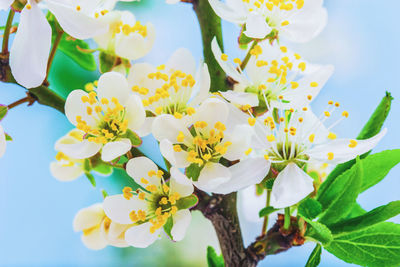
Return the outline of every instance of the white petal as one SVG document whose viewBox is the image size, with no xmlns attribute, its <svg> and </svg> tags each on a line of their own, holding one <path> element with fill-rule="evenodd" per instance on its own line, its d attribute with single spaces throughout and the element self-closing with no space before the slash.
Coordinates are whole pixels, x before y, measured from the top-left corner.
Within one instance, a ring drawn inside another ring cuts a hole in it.
<svg viewBox="0 0 400 267">
<path fill-rule="evenodd" d="M 249 125 L 237 125 L 229 135 L 227 134 L 223 141 L 226 142 L 228 141 L 232 143 L 227 149 L 227 152 L 222 156 L 231 161 L 237 160 L 245 157 L 245 151 L 249 149 L 251 144 L 251 139 L 254 133 L 253 128 Z"/>
<path fill-rule="evenodd" d="M 318 145 L 313 148 L 307 152 L 311 159 L 324 162 L 335 164 L 342 163 L 350 160 L 355 158 L 356 156 L 361 155 L 369 151 L 375 147 L 379 142 L 383 138 L 387 131 L 386 127 L 378 134 L 371 138 L 363 140 L 356 140 L 357 144 L 354 148 L 349 146 L 351 139 L 339 139 L 328 142 L 324 144 Z M 328 160 L 328 153 L 333 153 L 333 160 Z"/>
<path fill-rule="evenodd" d="M 227 182 L 231 179 L 231 173 L 228 168 L 218 163 L 207 163 L 203 168 L 201 171 L 197 182 L 194 182 L 195 186 L 204 191 L 211 192 L 215 189 L 220 185 Z"/>
<path fill-rule="evenodd" d="M 122 34 L 116 43 L 115 48 L 115 53 L 121 57 L 132 60 L 136 60 L 144 56 L 149 53 L 153 46 L 155 38 L 155 31 L 154 26 L 150 23 L 146 23 L 147 30 L 147 34 L 146 38 L 138 33 L 132 33 L 127 36 Z"/>
<path fill-rule="evenodd" d="M 146 202 L 139 199 L 140 198 L 133 197 L 129 200 L 125 199 L 121 193 L 120 195 L 115 195 L 106 197 L 103 203 L 103 208 L 105 213 L 111 220 L 121 224 L 131 224 L 133 223 L 129 215 L 133 210 L 137 211 L 138 210 L 146 210 L 147 206 Z"/>
<path fill-rule="evenodd" d="M 131 87 L 135 85 L 142 87 L 148 88 L 150 91 L 158 88 L 162 86 L 163 82 L 159 80 L 148 79 L 148 74 L 157 72 L 157 70 L 153 65 L 146 63 L 136 63 L 131 66 L 129 74 L 127 79 L 130 86 Z"/>
<path fill-rule="evenodd" d="M 209 98 L 204 101 L 197 110 L 195 114 L 193 115 L 194 121 L 203 121 L 207 122 L 208 126 L 208 127 L 213 128 L 216 122 L 226 123 L 229 114 L 229 110 L 227 104 L 221 100 L 216 98 Z"/>
<path fill-rule="evenodd" d="M 89 142 L 88 140 L 82 140 L 84 141 L 74 144 L 58 144 L 57 149 L 59 151 L 74 159 L 82 159 L 89 158 L 93 156 L 97 153 L 98 153 L 102 146 L 102 144 L 98 144 L 93 142 Z"/>
<path fill-rule="evenodd" d="M 101 232 L 100 227 L 99 227 L 90 231 L 90 233 L 81 235 L 81 239 L 82 241 L 87 248 L 94 250 L 99 250 L 104 248 L 108 245 L 107 241 Z"/>
<path fill-rule="evenodd" d="M 101 154 L 101 159 L 104 161 L 111 161 L 122 155 L 126 154 L 132 147 L 131 141 L 129 139 L 125 138 L 117 141 L 111 142 L 108 143 L 103 146 Z"/>
<path fill-rule="evenodd" d="M 1 0 L 0 3 L 0 10 L 7 10 L 14 1 L 15 0 Z"/>
<path fill-rule="evenodd" d="M 146 248 L 157 240 L 159 235 L 162 228 L 157 229 L 154 233 L 150 233 L 150 227 L 153 225 L 149 222 L 145 223 L 144 223 L 137 226 L 133 226 L 126 231 L 125 235 L 125 239 L 128 244 L 134 247 L 142 248 Z"/>
<path fill-rule="evenodd" d="M 157 165 L 151 160 L 149 158 L 145 157 L 135 157 L 137 158 L 130 159 L 127 164 L 126 166 L 126 170 L 129 176 L 133 178 L 138 184 L 145 188 L 146 186 L 150 184 L 154 185 L 159 186 L 161 179 L 156 176 L 151 176 L 151 177 L 148 175 L 149 171 L 153 171 L 157 173 L 158 169 Z M 148 182 L 147 184 L 143 183 L 142 184 L 141 178 L 145 178 Z"/>
<path fill-rule="evenodd" d="M 46 0 L 46 3 L 49 10 L 54 14 L 64 31 L 73 37 L 79 39 L 86 39 L 91 38 L 97 35 L 105 34 L 108 30 L 108 25 L 107 20 L 103 17 L 97 18 L 88 15 L 83 12 L 76 10 L 76 5 L 67 5 L 59 1 L 50 0 Z"/>
<path fill-rule="evenodd" d="M 222 57 L 222 52 L 219 46 L 216 38 L 214 38 L 211 43 L 211 48 L 215 58 L 225 73 L 236 81 L 243 84 L 248 84 L 246 77 L 240 73 L 238 71 L 234 66 L 226 61 L 222 60 L 221 55 Z"/>
<path fill-rule="evenodd" d="M 101 75 L 98 81 L 97 95 L 99 99 L 106 98 L 110 100 L 114 97 L 118 99 L 119 103 L 124 106 L 125 103 L 129 97 L 129 92 L 130 94 L 128 83 L 125 77 L 121 74 L 117 72 L 108 72 Z"/>
<path fill-rule="evenodd" d="M 101 203 L 98 203 L 82 209 L 78 211 L 79 212 L 75 215 L 73 223 L 73 227 L 74 231 L 82 231 L 86 229 L 89 229 L 101 223 L 101 222 L 104 218 L 105 214 L 103 210 L 102 205 Z"/>
<path fill-rule="evenodd" d="M 244 217 L 247 221 L 259 223 L 260 221 L 262 224 L 263 218 L 259 218 L 259 211 L 266 206 L 266 191 L 264 191 L 262 195 L 256 195 L 256 186 L 252 186 L 242 190 L 238 192 L 238 203 L 240 203 L 238 207 L 239 213 L 244 215 Z"/>
<path fill-rule="evenodd" d="M 77 125 L 77 121 L 76 120 L 77 116 L 80 116 L 87 124 L 91 126 L 95 126 L 96 122 L 93 116 L 89 116 L 87 113 L 87 108 L 89 105 L 89 103 L 83 103 L 82 101 L 82 97 L 88 97 L 88 95 L 85 91 L 81 90 L 73 90 L 68 96 L 66 100 L 65 107 L 65 112 L 66 116 L 68 119 L 73 125 Z"/>
<path fill-rule="evenodd" d="M 143 125 L 145 121 L 146 117 L 145 109 L 139 96 L 135 95 L 130 95 L 128 99 L 125 104 L 126 108 L 126 112 L 125 117 L 128 121 L 128 128 L 134 131 L 140 129 Z"/>
<path fill-rule="evenodd" d="M 266 160 L 262 157 L 258 158 L 249 158 L 242 160 L 238 163 L 230 167 L 229 167 L 232 177 L 228 182 L 221 185 L 216 189 L 214 191 L 215 193 L 226 194 L 233 192 L 238 191 L 251 185 L 259 184 L 267 175 L 269 171 L 271 162 Z"/>
<path fill-rule="evenodd" d="M 145 117 L 143 124 L 142 123 L 141 127 L 137 128 L 135 131 L 140 137 L 144 137 L 150 135 L 152 130 L 153 124 L 155 117 Z"/>
<path fill-rule="evenodd" d="M 247 36 L 251 38 L 256 38 L 261 39 L 263 38 L 270 33 L 272 29 L 267 23 L 265 18 L 259 14 L 251 13 L 248 17 L 246 23 L 246 31 L 243 33 Z"/>
<path fill-rule="evenodd" d="M 60 181 L 71 181 L 76 179 L 81 176 L 84 172 L 82 166 L 75 164 L 71 166 L 65 164 L 61 162 L 52 162 L 50 165 L 50 170 L 53 177 Z"/>
<path fill-rule="evenodd" d="M 332 65 L 325 65 L 327 66 L 322 66 L 316 71 L 304 77 L 298 81 L 299 87 L 296 89 L 291 89 L 286 93 L 283 94 L 285 100 L 289 101 L 290 107 L 295 108 L 301 108 L 305 106 L 308 106 L 311 101 L 307 98 L 311 95 L 313 101 L 315 98 L 331 76 L 333 74 L 334 68 Z M 311 82 L 315 82 L 319 85 L 316 87 L 310 87 Z"/>
<path fill-rule="evenodd" d="M 289 163 L 282 172 L 281 171 L 275 180 L 272 190 L 271 201 L 271 206 L 278 208 L 283 208 L 288 207 L 297 203 L 303 199 L 312 192 L 314 191 L 313 183 L 313 179 L 295 164 L 293 163 Z"/>
<path fill-rule="evenodd" d="M 196 75 L 196 82 L 197 80 L 196 87 L 192 91 L 198 95 L 193 96 L 195 97 L 190 101 L 190 106 L 196 106 L 200 104 L 201 102 L 207 98 L 209 94 L 210 86 L 211 81 L 208 69 L 207 64 L 203 63 L 199 71 L 198 75 Z"/>
<path fill-rule="evenodd" d="M 309 41 L 315 37 L 323 30 L 327 23 L 327 18 L 328 16 L 326 8 L 320 7 L 318 8 L 311 8 L 308 10 L 303 10 L 302 12 L 298 12 L 298 15 L 293 16 L 289 21 L 289 25 L 282 27 L 280 33 L 286 38 L 291 41 L 300 43 L 304 43 Z M 302 8 L 305 9 L 305 7 Z"/>
<path fill-rule="evenodd" d="M 165 139 L 163 139 L 160 143 L 160 151 L 163 156 L 164 157 L 169 161 L 171 165 L 176 167 L 179 168 L 185 168 L 190 165 L 190 162 L 187 160 L 188 154 L 186 151 L 183 151 L 177 152 L 173 150 L 173 145 L 169 140 Z"/>
<path fill-rule="evenodd" d="M 172 142 L 176 142 L 176 139 L 180 131 L 181 132 L 182 132 L 186 138 L 187 141 L 190 141 L 192 139 L 190 133 L 183 123 L 183 121 L 175 118 L 174 116 L 166 114 L 162 114 L 162 115 L 156 117 L 153 123 L 152 132 L 154 137 L 159 141 L 166 139 L 170 140 Z"/>
<path fill-rule="evenodd" d="M 185 48 L 179 48 L 173 53 L 166 64 L 166 69 L 169 70 L 169 69 L 176 70 L 180 70 L 187 74 L 191 74 L 193 76 L 195 75 L 196 69 L 196 64 L 195 60 L 193 56 L 189 50 Z"/>
<path fill-rule="evenodd" d="M 226 4 L 219 0 L 209 0 L 209 2 L 214 11 L 217 15 L 223 19 L 234 23 L 241 24 L 245 22 L 246 18 L 246 12 L 243 8 L 243 10 L 238 9 L 234 9 Z"/>
<path fill-rule="evenodd" d="M 105 225 L 106 227 L 105 222 L 104 220 L 100 228 L 102 233 L 106 240 L 107 240 L 108 244 L 117 247 L 125 247 L 130 246 L 126 243 L 125 238 L 125 231 L 130 227 L 129 225 L 119 224 L 115 222 L 111 221 L 108 228 L 106 230 Z"/>
<path fill-rule="evenodd" d="M 30 10 L 25 7 L 21 12 L 19 26 L 10 51 L 10 65 L 12 73 L 17 82 L 27 88 L 32 88 L 41 85 L 46 76 L 47 65 L 51 44 L 51 28 L 42 12 L 36 3 L 32 1 Z"/>
<path fill-rule="evenodd" d="M 169 4 L 175 4 L 180 2 L 180 0 L 166 0 L 166 3 Z"/>
<path fill-rule="evenodd" d="M 182 173 L 179 169 L 175 167 L 171 167 L 170 171 L 171 175 L 170 186 L 171 193 L 177 192 L 180 196 L 181 197 L 185 197 L 189 196 L 193 193 L 194 189 L 191 180 L 188 179 L 187 176 Z"/>
<path fill-rule="evenodd" d="M 184 237 L 188 227 L 189 227 L 191 220 L 191 212 L 187 209 L 183 210 L 179 210 L 173 217 L 173 226 L 171 230 L 171 234 L 173 238 L 174 241 L 181 241 Z"/>
<path fill-rule="evenodd" d="M 259 100 L 257 94 L 249 93 L 245 92 L 227 91 L 225 92 L 220 92 L 223 97 L 230 102 L 234 104 L 241 105 L 249 105 L 253 107 L 258 106 L 259 102 Z"/>
<path fill-rule="evenodd" d="M 1 125 L 0 126 L 0 157 L 1 157 L 5 154 L 6 148 L 6 139 L 4 131 Z"/>
</svg>

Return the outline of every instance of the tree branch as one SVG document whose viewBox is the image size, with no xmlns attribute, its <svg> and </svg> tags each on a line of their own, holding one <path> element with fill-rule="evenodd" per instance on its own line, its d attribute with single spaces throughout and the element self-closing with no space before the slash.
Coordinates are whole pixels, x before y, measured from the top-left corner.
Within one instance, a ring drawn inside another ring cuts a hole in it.
<svg viewBox="0 0 400 267">
<path fill-rule="evenodd" d="M 216 37 L 218 43 L 223 51 L 222 31 L 221 24 L 221 19 L 215 14 L 208 1 L 209 0 L 192 0 L 193 8 L 197 16 L 199 23 L 201 31 L 203 46 L 203 50 L 204 60 L 208 67 L 211 79 L 211 87 L 210 91 L 212 92 L 229 90 L 229 86 L 226 80 L 226 75 L 215 59 L 213 53 L 211 49 L 211 42 L 214 37 Z"/>
</svg>

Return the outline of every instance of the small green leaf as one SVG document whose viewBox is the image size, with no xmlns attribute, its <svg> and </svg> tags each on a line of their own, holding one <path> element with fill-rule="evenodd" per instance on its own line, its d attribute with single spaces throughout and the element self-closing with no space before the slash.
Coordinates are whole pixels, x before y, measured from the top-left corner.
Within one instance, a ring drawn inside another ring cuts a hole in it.
<svg viewBox="0 0 400 267">
<path fill-rule="evenodd" d="M 320 203 L 317 200 L 309 198 L 304 200 L 300 203 L 300 204 L 298 208 L 298 214 L 303 217 L 311 220 L 317 217 L 322 211 L 322 207 Z"/>
<path fill-rule="evenodd" d="M 7 141 L 13 141 L 12 137 L 9 135 L 5 133 L 6 142 Z"/>
<path fill-rule="evenodd" d="M 126 132 L 123 136 L 124 138 L 128 138 L 131 142 L 132 146 L 137 147 L 141 145 L 142 144 L 142 140 L 136 133 L 129 129 L 128 128 Z"/>
<path fill-rule="evenodd" d="M 90 49 L 89 45 L 85 41 L 74 38 L 63 32 L 60 42 L 58 46 L 58 50 L 59 50 L 76 62 L 78 65 L 87 70 L 92 71 L 96 70 L 97 66 L 93 54 L 86 52 L 81 51 Z M 53 43 L 58 33 L 60 27 L 54 17 L 49 11 L 47 18 L 52 29 L 52 41 Z M 77 48 L 81 48 L 81 50 Z"/>
<path fill-rule="evenodd" d="M 94 177 L 91 173 L 87 172 L 85 174 L 89 181 L 92 185 L 94 187 L 96 187 L 96 182 Z"/>
<path fill-rule="evenodd" d="M 109 54 L 103 51 L 102 50 L 99 54 L 99 63 L 100 71 L 101 73 L 105 73 L 111 71 L 113 67 L 114 67 L 117 60 L 117 57 L 114 55 Z"/>
<path fill-rule="evenodd" d="M 103 189 L 101 190 L 103 198 L 105 199 L 108 195 L 107 191 Z"/>
<path fill-rule="evenodd" d="M 185 173 L 187 177 L 191 178 L 193 181 L 197 181 L 201 171 L 203 168 L 203 166 L 200 166 L 196 163 L 192 163 L 185 169 Z"/>
<path fill-rule="evenodd" d="M 259 211 L 259 216 L 260 218 L 268 215 L 280 209 L 276 209 L 271 206 L 267 206 L 269 207 L 265 207 Z"/>
<path fill-rule="evenodd" d="M 364 175 L 363 182 L 361 186 L 361 193 L 378 183 L 388 174 L 390 170 L 400 162 L 400 149 L 396 149 L 394 150 L 388 150 L 384 151 L 371 155 L 362 160 L 364 171 Z"/>
<path fill-rule="evenodd" d="M 85 172 L 89 173 L 91 170 L 91 164 L 90 159 L 85 159 L 84 162 L 84 166 L 83 164 L 84 170 Z"/>
<path fill-rule="evenodd" d="M 248 37 L 244 34 L 245 29 L 246 31 L 246 26 L 245 24 L 242 28 L 242 30 L 238 39 L 238 42 L 240 46 L 244 46 L 247 45 L 255 39 Z"/>
<path fill-rule="evenodd" d="M 8 107 L 3 105 L 0 105 L 0 121 L 7 115 L 8 111 Z"/>
<path fill-rule="evenodd" d="M 357 217 L 339 222 L 329 226 L 333 234 L 348 232 L 356 231 L 380 223 L 400 214 L 400 201 L 393 201 L 388 204 L 374 209 L 364 214 Z"/>
<path fill-rule="evenodd" d="M 370 138 L 379 133 L 382 127 L 384 122 L 388 115 L 391 107 L 391 103 L 393 99 L 390 93 L 386 91 L 386 95 L 383 98 L 380 103 L 363 128 L 357 137 L 357 139 L 362 140 Z M 350 161 L 337 165 L 335 169 L 331 172 L 327 178 L 321 186 L 318 193 L 321 194 L 325 193 L 330 184 L 340 175 L 344 172 L 352 167 L 356 163 L 355 159 Z M 370 151 L 360 156 L 361 159 L 365 158 L 371 151 Z"/>
<path fill-rule="evenodd" d="M 171 232 L 173 225 L 173 220 L 171 216 L 167 218 L 167 220 L 163 227 L 165 232 L 171 239 L 172 241 L 173 239 Z"/>
<path fill-rule="evenodd" d="M 347 216 L 350 212 L 354 203 L 355 203 L 360 190 L 363 175 L 363 171 L 362 164 L 358 158 L 358 161 L 352 168 L 336 178 L 335 180 L 329 187 L 325 194 L 319 195 L 317 199 L 320 203 L 322 205 L 323 211 L 322 215 L 320 217 L 319 222 L 329 225 L 334 223 Z"/>
<path fill-rule="evenodd" d="M 198 199 L 196 195 L 189 195 L 191 196 L 186 196 L 188 197 L 181 198 L 176 201 L 176 205 L 179 210 L 184 209 L 188 209 L 193 207 L 198 204 Z"/>
<path fill-rule="evenodd" d="M 306 267 L 317 267 L 319 265 L 321 258 L 321 253 L 322 251 L 321 246 L 322 245 L 318 244 L 316 246 L 309 257 L 309 258 L 305 266 Z"/>
<path fill-rule="evenodd" d="M 225 265 L 224 260 L 222 255 L 217 255 L 215 250 L 212 246 L 208 246 L 207 249 L 207 259 L 208 267 L 224 267 Z"/>
<path fill-rule="evenodd" d="M 328 251 L 337 257 L 348 263 L 351 263 L 363 266 L 375 267 L 394 266 L 400 266 L 400 225 L 392 223 L 385 222 L 362 230 L 339 235 L 328 245 L 323 247 Z"/>
<path fill-rule="evenodd" d="M 304 218 L 308 225 L 307 226 L 307 230 L 305 234 L 306 239 L 308 237 L 320 242 L 324 244 L 328 244 L 332 241 L 333 237 L 331 232 L 328 227 L 321 223 Z"/>
<path fill-rule="evenodd" d="M 112 174 L 113 172 L 113 167 L 108 165 L 107 164 L 103 162 L 99 162 L 92 170 L 100 174 L 105 175 L 107 176 Z"/>
</svg>

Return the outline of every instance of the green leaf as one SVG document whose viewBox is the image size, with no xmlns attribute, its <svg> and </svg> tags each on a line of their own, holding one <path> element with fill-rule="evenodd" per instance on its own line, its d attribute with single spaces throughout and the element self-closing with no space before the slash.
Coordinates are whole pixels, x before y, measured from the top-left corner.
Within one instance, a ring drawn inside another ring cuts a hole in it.
<svg viewBox="0 0 400 267">
<path fill-rule="evenodd" d="M 336 178 L 335 180 L 329 187 L 325 194 L 319 196 L 317 199 L 321 204 L 323 209 L 323 213 L 320 217 L 319 221 L 327 225 L 332 224 L 338 221 L 342 218 L 347 216 L 350 212 L 354 203 L 355 203 L 361 187 L 363 173 L 363 169 L 362 164 L 358 158 L 358 163 L 353 166 L 352 168 Z"/>
<path fill-rule="evenodd" d="M 76 39 L 72 37 L 65 33 L 64 33 L 61 38 L 60 42 L 58 46 L 58 49 L 73 60 L 80 66 L 86 70 L 93 71 L 97 69 L 96 63 L 93 54 L 79 50 L 78 47 L 84 50 L 90 49 L 89 45 L 85 41 Z M 55 19 L 54 15 L 49 12 L 47 18 L 52 29 L 52 43 L 55 40 L 57 35 L 60 30 L 60 27 Z"/>
<path fill-rule="evenodd" d="M 101 51 L 99 54 L 99 63 L 100 71 L 101 73 L 105 73 L 111 71 L 113 67 L 114 67 L 117 60 L 117 57 L 114 55 Z"/>
<path fill-rule="evenodd" d="M 305 266 L 306 267 L 317 267 L 319 265 L 321 258 L 321 253 L 322 251 L 321 246 L 322 245 L 318 244 L 316 246 L 309 257 L 309 258 Z"/>
<path fill-rule="evenodd" d="M 390 93 L 386 91 L 386 95 L 383 98 L 380 103 L 363 128 L 357 137 L 360 140 L 367 139 L 374 136 L 379 133 L 382 127 L 384 122 L 388 115 L 391 107 L 391 102 L 393 99 Z M 350 161 L 337 165 L 335 169 L 331 172 L 327 178 L 321 186 L 318 193 L 323 195 L 327 189 L 332 182 L 340 175 L 344 172 L 352 167 L 356 163 L 355 159 Z M 365 158 L 371 151 L 370 151 L 360 156 L 361 159 Z"/>
<path fill-rule="evenodd" d="M 400 149 L 393 150 L 388 150 L 377 153 L 369 156 L 362 160 L 364 171 L 364 175 L 363 182 L 361 188 L 361 192 L 366 190 L 380 182 L 389 172 L 390 170 L 400 162 Z"/>
<path fill-rule="evenodd" d="M 198 201 L 198 199 L 196 195 L 189 195 L 191 196 L 186 196 L 188 197 L 181 198 L 176 201 L 176 205 L 179 210 L 184 209 L 188 209 L 197 205 Z"/>
<path fill-rule="evenodd" d="M 171 216 L 167 218 L 167 220 L 163 227 L 165 232 L 171 239 L 172 241 L 173 239 L 171 232 L 173 225 L 173 220 Z"/>
<path fill-rule="evenodd" d="M 385 222 L 366 229 L 337 236 L 328 246 L 324 246 L 325 249 L 337 257 L 348 263 L 357 264 L 363 266 L 375 267 L 392 266 L 400 266 L 400 225 L 392 223 Z"/>
<path fill-rule="evenodd" d="M 192 163 L 185 169 L 185 173 L 187 177 L 191 178 L 193 181 L 197 181 L 201 171 L 203 167 L 204 166 L 200 166 L 196 163 Z"/>
<path fill-rule="evenodd" d="M 126 132 L 123 136 L 123 137 L 128 138 L 131 142 L 132 146 L 137 147 L 141 145 L 142 144 L 142 140 L 136 133 L 129 129 L 128 128 Z"/>
<path fill-rule="evenodd" d="M 267 206 L 269 207 L 265 207 L 259 211 L 259 216 L 260 218 L 268 215 L 280 209 L 276 209 L 271 206 Z"/>
<path fill-rule="evenodd" d="M 8 107 L 3 105 L 0 105 L 0 121 L 7 115 L 8 111 Z"/>
<path fill-rule="evenodd" d="M 6 142 L 7 141 L 13 141 L 12 137 L 9 135 L 5 133 Z"/>
<path fill-rule="evenodd" d="M 243 25 L 242 30 L 238 39 L 238 42 L 240 46 L 245 46 L 247 45 L 255 39 L 248 37 L 244 34 L 244 32 L 246 29 L 246 25 Z"/>
<path fill-rule="evenodd" d="M 207 249 L 207 259 L 208 267 L 223 267 L 225 266 L 223 256 L 221 255 L 217 255 L 215 250 L 212 246 L 208 246 Z"/>
<path fill-rule="evenodd" d="M 313 219 L 317 217 L 322 211 L 322 206 L 318 201 L 314 199 L 309 198 L 307 199 L 302 201 L 299 206 L 298 209 L 298 215 L 300 215 L 302 217 L 309 219 Z"/>
<path fill-rule="evenodd" d="M 85 159 L 84 162 L 83 167 L 85 172 L 89 173 L 91 170 L 91 164 L 90 159 Z"/>
<path fill-rule="evenodd" d="M 96 182 L 94 177 L 91 173 L 87 172 L 85 174 L 89 181 L 92 185 L 94 187 L 96 187 Z"/>
<path fill-rule="evenodd" d="M 374 209 L 362 215 L 336 223 L 337 224 L 330 225 L 330 228 L 333 234 L 356 231 L 380 223 L 400 214 L 400 201 L 393 201 L 388 204 Z"/>
<path fill-rule="evenodd" d="M 363 209 L 360 205 L 361 204 L 355 203 L 354 203 L 349 214 L 347 214 L 349 215 L 343 218 L 348 219 L 350 219 L 366 213 L 367 211 Z"/>
<path fill-rule="evenodd" d="M 103 189 L 101 190 L 103 198 L 105 199 L 108 195 L 107 191 Z"/>
<path fill-rule="evenodd" d="M 105 175 L 107 176 L 112 174 L 113 172 L 113 167 L 106 164 L 107 163 L 100 162 L 93 168 L 93 172 L 94 171 L 103 175 Z"/>
<path fill-rule="evenodd" d="M 320 242 L 324 244 L 327 244 L 331 242 L 333 238 L 332 234 L 328 227 L 321 223 L 304 218 L 308 225 L 307 226 L 307 230 L 305 234 L 306 239 L 308 237 Z"/>
</svg>

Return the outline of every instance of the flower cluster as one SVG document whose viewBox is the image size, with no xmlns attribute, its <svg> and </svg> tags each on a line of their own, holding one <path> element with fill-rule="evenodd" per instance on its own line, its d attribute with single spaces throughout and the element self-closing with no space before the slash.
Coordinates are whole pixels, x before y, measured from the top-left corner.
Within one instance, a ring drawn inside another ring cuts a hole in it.
<svg viewBox="0 0 400 267">
<path fill-rule="evenodd" d="M 334 66 L 312 64 L 286 45 L 286 41 L 302 43 L 309 41 L 318 35 L 326 25 L 327 13 L 321 0 L 208 0 L 211 7 L 219 17 L 239 25 L 238 47 L 247 49 L 245 59 L 233 58 L 223 52 L 215 37 L 210 44 L 212 61 L 226 73 L 226 88 L 213 88 L 211 80 L 223 72 L 213 73 L 214 68 L 201 61 L 197 63 L 190 51 L 179 47 L 166 61 L 155 64 L 135 61 L 149 54 L 155 41 L 156 32 L 152 22 L 142 23 L 130 12 L 115 10 L 117 0 L 75 1 L 47 0 L 1 1 L 0 8 L 21 12 L 20 20 L 10 53 L 10 69 L 15 80 L 28 89 L 46 85 L 52 58 L 59 42 L 70 40 L 93 38 L 98 47 L 94 49 L 74 48 L 81 53 L 98 53 L 101 75 L 97 80 L 69 93 L 65 103 L 65 115 L 74 127 L 55 143 L 56 160 L 50 164 L 50 172 L 59 181 L 71 181 L 85 175 L 95 187 L 94 173 L 109 176 L 116 167 L 130 175 L 129 185 L 123 185 L 122 194 L 110 195 L 103 191 L 104 201 L 78 211 L 74 221 L 74 231 L 82 231 L 82 241 L 90 249 L 102 249 L 108 245 L 120 247 L 132 246 L 142 248 L 148 247 L 164 233 L 173 241 L 182 241 L 191 221 L 191 211 L 197 204 L 201 195 L 228 194 L 249 188 L 268 193 L 267 206 L 273 210 L 284 209 L 290 223 L 290 214 L 306 196 L 318 194 L 319 186 L 333 165 L 346 162 L 366 153 L 376 146 L 386 133 L 386 129 L 368 139 L 360 140 L 337 137 L 335 128 L 350 115 L 338 102 L 329 101 L 321 114 L 315 115 L 310 106 L 333 73 Z M 139 150 L 145 136 L 156 139 L 164 164 L 156 164 Z M 0 125 L 0 158 L 4 154 L 8 137 Z M 0 111 L 0 120 L 9 109 L 4 106 Z M 177 4 L 179 0 L 167 0 L 167 4 Z M 41 9 L 49 10 L 47 18 Z"/>
</svg>

